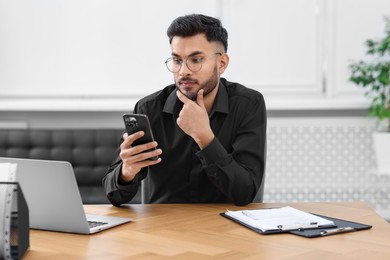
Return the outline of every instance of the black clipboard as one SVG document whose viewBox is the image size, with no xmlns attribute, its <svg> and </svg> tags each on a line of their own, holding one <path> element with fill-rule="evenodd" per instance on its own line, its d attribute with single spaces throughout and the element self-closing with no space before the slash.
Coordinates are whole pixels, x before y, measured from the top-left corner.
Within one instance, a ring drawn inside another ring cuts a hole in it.
<svg viewBox="0 0 390 260">
<path fill-rule="evenodd" d="M 271 234 L 290 233 L 292 234 L 309 238 L 321 237 L 330 235 L 339 234 L 356 231 L 365 230 L 373 227 L 370 225 L 349 221 L 330 217 L 317 214 L 313 214 L 325 218 L 334 222 L 335 226 L 329 227 L 322 227 L 306 229 L 294 230 L 273 230 L 263 231 L 260 229 L 251 226 L 228 215 L 224 212 L 219 214 L 220 215 L 236 222 L 256 232 L 264 235 Z"/>
<path fill-rule="evenodd" d="M 354 222 L 326 216 L 315 214 L 314 215 L 325 218 L 334 222 L 336 226 L 336 227 L 319 228 L 311 229 L 300 230 L 288 231 L 292 234 L 307 237 L 309 238 L 320 237 L 331 235 L 340 234 L 348 232 L 352 232 L 357 231 L 364 230 L 372 228 L 372 225 L 370 225 Z"/>
</svg>

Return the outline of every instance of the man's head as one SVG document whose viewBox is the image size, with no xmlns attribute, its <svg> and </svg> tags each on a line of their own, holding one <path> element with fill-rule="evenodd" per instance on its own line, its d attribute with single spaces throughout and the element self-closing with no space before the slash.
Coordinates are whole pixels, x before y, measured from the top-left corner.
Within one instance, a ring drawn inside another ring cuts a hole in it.
<svg viewBox="0 0 390 260">
<path fill-rule="evenodd" d="M 195 101 L 197 92 L 203 88 L 205 97 L 211 93 L 211 97 L 215 97 L 221 74 L 223 73 L 227 66 L 230 58 L 226 55 L 228 34 L 226 30 L 218 19 L 202 15 L 194 14 L 180 17 L 174 20 L 167 30 L 167 34 L 171 45 L 172 55 L 166 62 L 168 69 L 173 72 L 176 86 L 178 90 L 191 99 Z"/>
</svg>

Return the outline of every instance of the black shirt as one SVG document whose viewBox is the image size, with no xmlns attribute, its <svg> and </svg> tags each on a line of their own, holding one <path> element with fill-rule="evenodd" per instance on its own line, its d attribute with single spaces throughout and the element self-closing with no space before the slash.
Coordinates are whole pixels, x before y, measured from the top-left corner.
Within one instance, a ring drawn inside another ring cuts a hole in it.
<svg viewBox="0 0 390 260">
<path fill-rule="evenodd" d="M 262 95 L 258 92 L 236 83 L 231 83 L 222 78 L 220 84 L 214 105 L 209 116 L 211 128 L 215 136 L 212 142 L 201 151 L 195 141 L 178 127 L 176 120 L 183 105 L 176 95 L 176 89 L 175 85 L 168 86 L 160 91 L 141 99 L 135 106 L 134 113 L 146 114 L 149 118 L 154 137 L 162 151 L 162 160 L 159 164 L 142 169 L 136 176 L 134 180 L 127 184 L 118 182 L 122 164 L 119 154 L 120 148 L 116 152 L 115 158 L 102 181 L 108 197 L 112 204 L 117 205 L 128 202 L 135 196 L 141 180 L 145 179 L 145 203 L 233 203 L 237 205 L 244 205 L 252 202 L 262 182 L 265 165 L 266 117 L 265 103 Z"/>
</svg>

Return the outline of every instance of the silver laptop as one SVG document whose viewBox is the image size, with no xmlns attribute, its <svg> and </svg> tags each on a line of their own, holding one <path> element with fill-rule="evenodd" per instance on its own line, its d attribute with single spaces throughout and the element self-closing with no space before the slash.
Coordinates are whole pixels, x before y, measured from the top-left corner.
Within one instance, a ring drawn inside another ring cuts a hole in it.
<svg viewBox="0 0 390 260">
<path fill-rule="evenodd" d="M 30 228 L 37 229 L 75 233 L 90 234 L 125 223 L 130 222 L 132 219 L 107 216 L 87 215 L 85 214 L 80 194 L 72 166 L 69 162 L 61 161 L 41 160 L 10 158 L 0 157 L 0 162 L 17 163 L 16 174 L 16 179 L 19 183 L 29 208 L 30 224 Z"/>
</svg>

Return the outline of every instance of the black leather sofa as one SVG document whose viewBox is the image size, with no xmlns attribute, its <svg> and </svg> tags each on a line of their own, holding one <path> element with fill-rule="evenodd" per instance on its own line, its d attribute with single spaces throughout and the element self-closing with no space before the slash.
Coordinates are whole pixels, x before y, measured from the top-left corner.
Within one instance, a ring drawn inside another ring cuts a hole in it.
<svg viewBox="0 0 390 260">
<path fill-rule="evenodd" d="M 118 147 L 123 130 L 117 129 L 68 129 L 64 130 L 50 129 L 0 129 L 0 157 L 28 158 L 35 159 L 54 160 L 67 161 L 72 164 L 81 195 L 84 204 L 96 204 L 109 203 L 102 186 L 102 179 L 113 158 L 114 151 Z M 141 203 L 140 195 L 138 195 L 129 203 Z"/>
</svg>

